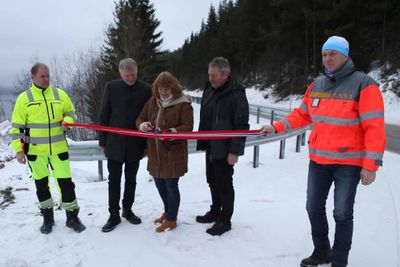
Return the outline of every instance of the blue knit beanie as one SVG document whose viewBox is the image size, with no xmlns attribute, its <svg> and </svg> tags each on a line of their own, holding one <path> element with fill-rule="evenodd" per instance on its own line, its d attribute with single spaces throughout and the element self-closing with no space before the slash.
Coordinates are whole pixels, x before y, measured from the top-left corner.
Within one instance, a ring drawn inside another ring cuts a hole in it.
<svg viewBox="0 0 400 267">
<path fill-rule="evenodd" d="M 330 36 L 324 44 L 322 48 L 322 51 L 327 50 L 334 50 L 339 52 L 345 56 L 348 57 L 349 53 L 349 45 L 348 41 L 344 38 L 339 36 Z"/>
</svg>

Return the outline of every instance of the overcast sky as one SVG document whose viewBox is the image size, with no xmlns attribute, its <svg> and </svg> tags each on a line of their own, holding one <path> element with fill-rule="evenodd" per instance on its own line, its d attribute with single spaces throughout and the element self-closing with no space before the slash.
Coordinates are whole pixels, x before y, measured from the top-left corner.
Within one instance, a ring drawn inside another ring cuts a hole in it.
<svg viewBox="0 0 400 267">
<path fill-rule="evenodd" d="M 101 46 L 104 39 L 105 28 L 113 21 L 114 0 L 10 0 L 3 2 L 1 6 L 0 27 L 0 85 L 9 86 L 13 84 L 17 75 L 21 76 L 30 67 L 32 59 L 37 59 L 49 64 L 50 59 L 55 57 L 60 59 L 75 52 L 85 51 L 91 46 Z M 220 0 L 150 0 L 154 5 L 157 17 L 161 22 L 158 30 L 163 32 L 163 49 L 173 50 L 181 46 L 190 33 L 199 31 L 202 19 L 206 20 L 211 3 L 217 8 Z"/>
</svg>

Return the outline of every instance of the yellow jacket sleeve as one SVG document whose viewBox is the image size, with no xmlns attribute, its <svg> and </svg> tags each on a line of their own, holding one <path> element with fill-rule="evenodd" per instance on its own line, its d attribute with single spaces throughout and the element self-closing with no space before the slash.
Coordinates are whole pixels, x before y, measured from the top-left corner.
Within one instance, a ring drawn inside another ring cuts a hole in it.
<svg viewBox="0 0 400 267">
<path fill-rule="evenodd" d="M 23 146 L 24 132 L 26 121 L 26 104 L 27 98 L 25 92 L 22 92 L 18 97 L 16 101 L 12 115 L 12 120 L 11 118 L 12 126 L 10 132 L 9 132 L 12 138 L 12 147 L 17 153 L 23 151 Z"/>
</svg>

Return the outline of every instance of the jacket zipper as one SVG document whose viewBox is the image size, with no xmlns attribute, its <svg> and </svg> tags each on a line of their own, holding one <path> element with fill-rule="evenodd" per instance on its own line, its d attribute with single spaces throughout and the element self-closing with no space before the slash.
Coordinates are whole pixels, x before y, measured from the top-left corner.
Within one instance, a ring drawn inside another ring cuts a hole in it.
<svg viewBox="0 0 400 267">
<path fill-rule="evenodd" d="M 157 170 L 158 176 L 157 178 L 160 178 L 160 160 L 159 143 L 160 145 L 159 139 L 155 139 L 156 149 L 158 166 Z M 159 123 L 160 116 L 161 111 L 161 107 L 157 107 L 159 108 L 158 110 L 156 119 L 155 124 L 155 130 L 157 131 Z"/>
<path fill-rule="evenodd" d="M 52 155 L 51 139 L 51 135 L 50 118 L 49 109 L 48 105 L 44 92 L 44 90 L 42 90 L 42 94 L 44 99 L 44 101 L 46 105 L 47 115 L 48 119 L 48 123 L 49 137 L 49 141 L 50 155 Z"/>
</svg>

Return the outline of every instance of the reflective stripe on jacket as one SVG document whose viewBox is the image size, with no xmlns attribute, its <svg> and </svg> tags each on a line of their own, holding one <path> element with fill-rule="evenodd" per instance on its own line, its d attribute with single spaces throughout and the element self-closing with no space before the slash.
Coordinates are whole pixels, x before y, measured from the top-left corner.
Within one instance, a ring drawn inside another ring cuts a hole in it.
<svg viewBox="0 0 400 267">
<path fill-rule="evenodd" d="M 386 142 L 384 123 L 384 106 L 382 96 L 377 83 L 369 76 L 356 70 L 350 57 L 342 68 L 336 72 L 334 77 L 320 76 L 308 87 L 300 107 L 296 109 L 281 121 L 273 123 L 278 132 L 282 132 L 314 123 L 314 127 L 309 137 L 309 147 L 310 159 L 321 164 L 340 164 L 360 166 L 369 170 L 377 170 L 381 166 Z"/>
<path fill-rule="evenodd" d="M 50 86 L 43 90 L 32 84 L 31 88 L 20 94 L 17 98 L 12 116 L 12 127 L 10 134 L 13 140 L 12 145 L 13 149 L 17 152 L 25 151 L 26 154 L 37 155 L 44 155 L 59 154 L 68 151 L 67 144 L 62 126 L 62 122 L 73 123 L 76 118 L 75 110 L 71 101 L 67 94 L 63 90 Z"/>
</svg>

